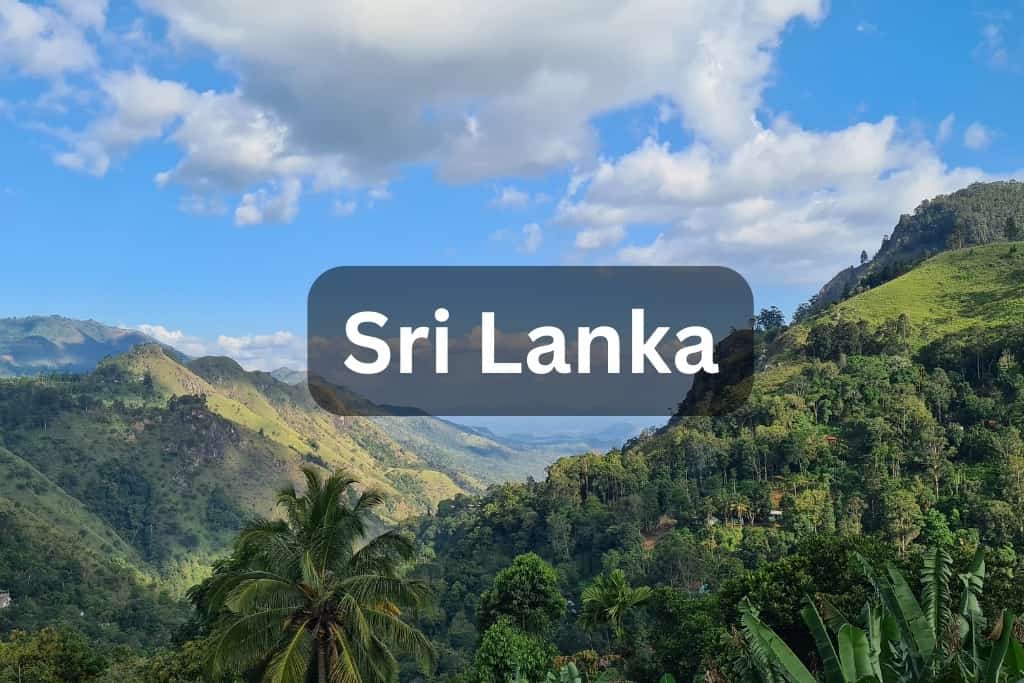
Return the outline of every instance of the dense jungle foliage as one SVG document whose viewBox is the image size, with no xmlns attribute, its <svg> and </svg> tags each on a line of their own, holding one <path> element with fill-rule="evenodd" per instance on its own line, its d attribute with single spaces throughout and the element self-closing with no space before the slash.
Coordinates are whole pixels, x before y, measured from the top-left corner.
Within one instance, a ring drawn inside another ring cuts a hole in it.
<svg viewBox="0 0 1024 683">
<path fill-rule="evenodd" d="M 888 293 L 907 291 L 916 270 L 790 327 L 770 309 L 758 317 L 758 380 L 748 404 L 725 418 L 683 417 L 611 451 L 564 458 L 550 466 L 545 480 L 492 486 L 482 495 L 459 495 L 440 503 L 436 513 L 407 520 L 393 537 L 417 541 L 415 556 L 402 549 L 363 567 L 351 553 L 361 545 L 359 527 L 323 533 L 334 513 L 289 513 L 263 530 L 280 535 L 255 538 L 252 527 L 238 538 L 233 556 L 213 576 L 234 571 L 233 588 L 211 604 L 202 587 L 190 593 L 198 609 L 157 651 L 112 645 L 55 613 L 48 629 L 11 633 L 0 647 L 0 681 L 15 681 L 31 666 L 37 681 L 317 680 L 390 680 L 397 670 L 402 680 L 517 681 L 962 681 L 1020 680 L 1024 659 L 1016 615 L 1024 611 L 1024 321 L 1011 315 L 981 316 L 963 328 L 954 316 L 920 312 L 944 303 L 920 284 L 919 298 L 901 294 L 906 310 L 892 310 Z M 954 280 L 985 281 L 1001 312 L 1019 306 L 1024 255 L 1017 244 L 996 244 L 937 257 Z M 261 655 L 235 670 L 213 655 L 226 630 L 263 609 L 278 611 L 251 636 L 227 640 Z M 303 560 L 302 548 L 323 548 L 327 537 L 344 539 L 337 564 Z M 342 640 L 353 644 L 351 665 L 325 666 L 345 658 Z M 379 623 L 362 626 L 355 614 L 374 614 Z M 334 496 L 339 507 L 359 505 L 352 496 Z M 348 630 L 331 631 L 335 619 Z"/>
</svg>

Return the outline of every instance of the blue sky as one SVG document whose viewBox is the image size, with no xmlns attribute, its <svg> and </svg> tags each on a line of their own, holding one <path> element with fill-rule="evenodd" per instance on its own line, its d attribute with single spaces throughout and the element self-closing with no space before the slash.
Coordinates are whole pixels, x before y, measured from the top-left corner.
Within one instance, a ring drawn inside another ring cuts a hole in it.
<svg viewBox="0 0 1024 683">
<path fill-rule="evenodd" d="M 47 3 L 0 0 L 0 245 L 0 316 L 56 313 L 143 328 L 188 352 L 230 353 L 251 368 L 301 364 L 307 288 L 323 270 L 346 264 L 431 264 L 719 263 L 734 267 L 751 281 L 760 305 L 778 304 L 789 312 L 837 270 L 852 263 L 922 199 L 979 179 L 1021 176 L 1024 46 L 1022 2 L 907 3 L 797 0 L 753 2 L 523 2 L 508 6 L 450 1 L 393 3 L 301 1 L 272 9 L 214 0 L 146 0 L 137 4 L 84 0 Z"/>
</svg>

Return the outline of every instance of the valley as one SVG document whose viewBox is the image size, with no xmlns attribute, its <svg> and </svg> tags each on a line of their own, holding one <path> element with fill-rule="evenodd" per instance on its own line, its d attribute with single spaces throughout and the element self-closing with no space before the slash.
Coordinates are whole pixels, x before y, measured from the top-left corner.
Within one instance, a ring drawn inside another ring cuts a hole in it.
<svg viewBox="0 0 1024 683">
<path fill-rule="evenodd" d="M 994 227 L 1022 216 L 1024 191 L 1016 183 L 993 183 L 931 200 L 899 223 L 880 249 L 831 300 L 809 302 L 790 324 L 767 315 L 754 334 L 759 362 L 750 399 L 729 415 L 680 417 L 608 449 L 579 435 L 549 440 L 533 433 L 513 437 L 426 416 L 337 417 L 319 409 L 293 372 L 249 372 L 227 357 L 188 358 L 150 342 L 103 357 L 91 371 L 0 379 L 0 586 L 12 599 L 0 612 L 0 630 L 12 634 L 0 648 L 0 667 L 43 655 L 92 663 L 99 673 L 81 681 L 144 680 L 233 683 L 262 677 L 269 659 L 212 674 L 211 657 L 232 653 L 226 629 L 292 591 L 267 597 L 245 572 L 282 561 L 265 539 L 324 549 L 302 524 L 335 522 L 310 502 L 334 471 L 348 473 L 331 500 L 360 524 L 345 528 L 345 563 L 370 547 L 373 581 L 357 574 L 338 590 L 375 620 L 403 617 L 395 661 L 382 656 L 401 681 L 489 682 L 578 675 L 576 680 L 605 681 L 834 681 L 824 663 L 830 650 L 861 634 L 886 645 L 864 653 L 861 663 L 876 681 L 973 680 L 994 669 L 996 682 L 1024 675 L 1024 648 L 1011 621 L 1024 610 L 1024 397 L 1024 245 Z M 287 570 L 306 596 L 334 578 L 289 556 Z M 250 591 L 219 593 L 221 581 Z M 408 654 L 430 652 L 426 666 Z"/>
</svg>

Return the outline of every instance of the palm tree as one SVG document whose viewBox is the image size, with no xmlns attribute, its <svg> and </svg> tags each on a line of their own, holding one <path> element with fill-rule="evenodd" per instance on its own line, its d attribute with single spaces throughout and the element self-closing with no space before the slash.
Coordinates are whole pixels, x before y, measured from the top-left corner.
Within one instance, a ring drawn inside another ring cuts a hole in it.
<svg viewBox="0 0 1024 683">
<path fill-rule="evenodd" d="M 624 634 L 623 626 L 625 617 L 631 610 L 650 599 L 652 592 L 651 587 L 643 586 L 634 589 L 627 583 L 623 570 L 617 569 L 607 575 L 601 574 L 582 593 L 583 612 L 580 618 L 586 627 L 591 629 L 607 626 L 611 628 L 617 639 L 621 640 Z"/>
<path fill-rule="evenodd" d="M 399 577 L 398 566 L 413 556 L 413 543 L 392 530 L 367 541 L 367 521 L 372 510 L 384 501 L 379 493 L 369 490 L 356 497 L 351 488 L 358 482 L 338 473 L 323 479 L 314 468 L 303 468 L 307 486 L 302 496 L 291 486 L 278 493 L 277 503 L 284 513 L 282 521 L 258 520 L 247 525 L 238 536 L 231 556 L 217 565 L 212 577 L 190 591 L 190 598 L 212 623 L 210 664 L 214 672 L 260 672 L 264 681 L 276 683 L 383 683 L 397 680 L 398 666 L 392 647 L 413 653 L 425 668 L 431 665 L 435 655 L 427 637 L 401 619 L 401 608 L 422 606 L 428 594 L 423 583 Z"/>
</svg>

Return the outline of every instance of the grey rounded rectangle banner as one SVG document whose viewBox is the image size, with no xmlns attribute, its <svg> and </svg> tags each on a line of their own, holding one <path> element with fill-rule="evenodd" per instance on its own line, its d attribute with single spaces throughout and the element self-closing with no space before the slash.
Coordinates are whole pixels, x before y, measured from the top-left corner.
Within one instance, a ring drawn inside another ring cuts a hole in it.
<svg viewBox="0 0 1024 683">
<path fill-rule="evenodd" d="M 389 267 L 339 267 L 323 273 L 311 288 L 308 301 L 308 359 L 310 392 L 322 408 L 339 415 L 538 416 L 714 415 L 731 412 L 749 397 L 754 374 L 753 297 L 747 282 L 735 271 L 719 267 Z"/>
</svg>

